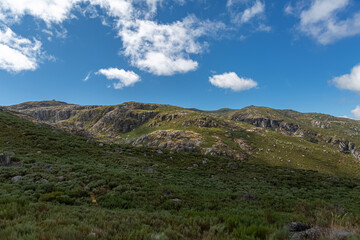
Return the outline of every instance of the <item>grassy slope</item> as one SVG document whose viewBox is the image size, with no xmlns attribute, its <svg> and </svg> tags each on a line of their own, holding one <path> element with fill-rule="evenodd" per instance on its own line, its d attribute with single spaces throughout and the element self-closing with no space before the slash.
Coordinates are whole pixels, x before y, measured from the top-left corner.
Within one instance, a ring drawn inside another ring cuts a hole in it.
<svg viewBox="0 0 360 240">
<path fill-rule="evenodd" d="M 283 227 L 287 222 L 297 221 L 349 230 L 360 233 L 360 182 L 354 179 L 340 178 L 313 172 L 239 162 L 239 170 L 227 168 L 229 159 L 210 157 L 205 166 L 202 162 L 205 157 L 197 154 L 174 153 L 166 152 L 159 154 L 151 149 L 142 149 L 123 146 L 124 154 L 115 153 L 116 145 L 99 146 L 97 142 L 89 143 L 84 139 L 45 126 L 38 125 L 0 111 L 0 151 L 14 151 L 18 160 L 24 161 L 24 167 L 0 167 L 0 239 L 195 239 L 285 239 L 286 233 Z M 257 195 L 262 200 L 249 202 L 232 198 L 245 193 Z M 24 177 L 14 184 L 10 178 L 19 175 Z M 98 204 L 92 204 L 90 196 L 93 192 Z M 344 207 L 349 213 L 343 214 L 336 205 Z M 155 173 L 146 172 L 147 168 L 155 169 Z M 186 169 L 194 164 L 200 165 L 190 170 Z M 66 181 L 59 181 L 58 176 L 64 176 Z M 164 191 L 171 191 L 170 195 L 164 196 Z M 181 202 L 170 200 L 180 198 Z M 51 165 L 52 169 L 47 169 L 46 165 Z"/>
<path fill-rule="evenodd" d="M 155 110 L 162 114 L 171 114 L 186 111 L 190 113 L 186 116 L 180 117 L 168 122 L 167 121 L 161 122 L 161 126 L 148 127 L 156 118 L 141 126 L 128 133 L 118 133 L 116 141 L 124 144 L 127 140 L 139 137 L 157 130 L 166 130 L 168 129 L 193 131 L 201 134 L 204 140 L 203 147 L 210 147 L 219 139 L 237 151 L 242 151 L 240 147 L 230 138 L 226 136 L 229 130 L 225 128 L 208 128 L 192 126 L 182 126 L 184 122 L 202 117 L 209 117 L 214 119 L 220 123 L 236 126 L 237 130 L 231 132 L 233 138 L 243 138 L 254 148 L 252 156 L 249 160 L 254 163 L 264 163 L 275 166 L 280 166 L 301 169 L 311 169 L 326 173 L 345 176 L 350 176 L 360 178 L 360 161 L 356 159 L 350 154 L 344 154 L 339 152 L 336 146 L 322 142 L 316 143 L 310 142 L 303 138 L 290 137 L 274 131 L 257 128 L 245 123 L 231 121 L 227 119 L 236 112 L 249 113 L 259 117 L 268 117 L 274 119 L 283 119 L 288 122 L 299 124 L 307 129 L 320 133 L 324 136 L 331 137 L 335 136 L 347 138 L 357 143 L 359 136 L 349 136 L 351 131 L 349 129 L 355 128 L 359 125 L 358 129 L 360 129 L 360 125 L 357 121 L 345 119 L 340 120 L 344 122 L 338 126 L 335 122 L 339 118 L 334 118 L 327 115 L 319 114 L 303 114 L 288 110 L 276 110 L 268 108 L 250 107 L 240 110 L 232 110 L 228 109 L 212 112 L 203 112 L 187 110 L 182 108 L 166 105 L 161 105 Z M 311 119 L 318 119 L 322 121 L 333 121 L 330 129 L 323 129 L 311 126 Z M 79 115 L 67 121 L 76 123 Z M 108 138 L 104 137 L 103 140 L 114 140 L 114 138 Z M 85 123 L 84 125 L 92 126 L 93 123 Z M 108 107 L 100 107 L 100 112 Z M 97 136 L 101 138 L 102 132 Z M 254 132 L 248 132 L 254 130 Z"/>
</svg>

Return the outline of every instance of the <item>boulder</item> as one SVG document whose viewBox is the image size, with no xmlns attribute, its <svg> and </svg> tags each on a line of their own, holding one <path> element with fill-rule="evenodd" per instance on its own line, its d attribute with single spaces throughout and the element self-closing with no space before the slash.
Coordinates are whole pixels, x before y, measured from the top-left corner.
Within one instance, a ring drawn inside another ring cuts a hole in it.
<svg viewBox="0 0 360 240">
<path fill-rule="evenodd" d="M 10 180 L 13 182 L 17 182 L 22 179 L 22 176 L 15 176 Z"/>
</svg>

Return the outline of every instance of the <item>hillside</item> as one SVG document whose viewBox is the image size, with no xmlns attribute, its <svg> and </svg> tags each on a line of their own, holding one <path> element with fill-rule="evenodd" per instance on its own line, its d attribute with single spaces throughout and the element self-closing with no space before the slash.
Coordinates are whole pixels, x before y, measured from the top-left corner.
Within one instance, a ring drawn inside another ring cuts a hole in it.
<svg viewBox="0 0 360 240">
<path fill-rule="evenodd" d="M 26 120 L 5 109 L 0 109 L 0 153 L 5 153 L 0 156 L 0 239 L 171 239 L 299 239 L 310 236 L 318 240 L 322 235 L 326 239 L 357 239 L 360 232 L 360 181 L 356 179 L 330 175 L 316 172 L 259 164 L 252 160 L 246 161 L 210 155 L 206 156 L 195 152 L 172 151 L 158 148 L 136 147 L 131 145 L 102 142 L 71 134 L 48 124 Z M 233 123 L 240 128 L 250 129 L 248 140 L 253 138 L 254 134 L 265 134 L 271 136 L 278 133 L 272 131 L 268 132 L 242 123 Z M 185 111 L 178 108 L 167 106 L 159 106 L 164 111 Z M 233 122 L 214 117 L 218 124 L 229 124 Z M 140 113 L 155 111 L 151 109 L 136 110 Z M 276 137 L 291 138 L 279 133 Z M 205 131 L 217 132 L 215 127 Z M 99 112 L 109 107 L 100 107 Z M 85 110 L 89 113 L 95 110 Z"/>
<path fill-rule="evenodd" d="M 337 175 L 360 177 L 360 140 L 359 136 L 360 122 L 354 120 L 313 113 L 301 113 L 290 110 L 277 110 L 268 108 L 251 106 L 240 110 L 226 109 L 215 111 L 203 111 L 195 109 L 186 109 L 169 105 L 149 104 L 130 102 L 112 106 L 83 106 L 52 101 L 25 103 L 8 107 L 8 109 L 23 114 L 73 133 L 106 142 L 112 142 L 122 144 L 126 143 L 139 147 L 150 147 L 187 152 L 196 152 L 212 156 L 222 156 L 244 161 L 301 169 L 309 169 Z"/>
</svg>

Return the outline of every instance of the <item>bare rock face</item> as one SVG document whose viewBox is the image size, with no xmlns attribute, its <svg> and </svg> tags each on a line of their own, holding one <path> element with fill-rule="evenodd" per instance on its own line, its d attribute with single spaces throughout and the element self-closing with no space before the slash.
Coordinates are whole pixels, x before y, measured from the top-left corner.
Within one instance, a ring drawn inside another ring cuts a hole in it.
<svg viewBox="0 0 360 240">
<path fill-rule="evenodd" d="M 202 152 L 207 155 L 216 156 L 221 156 L 239 160 L 243 161 L 247 160 L 249 156 L 249 152 L 247 151 L 241 151 L 234 149 L 227 144 L 223 142 L 219 137 L 214 144 L 209 148 L 204 148 Z M 244 147 L 246 143 L 244 141 L 242 146 Z M 238 141 L 240 140 L 239 138 Z"/>
<path fill-rule="evenodd" d="M 176 151 L 191 152 L 201 152 L 200 146 L 203 142 L 200 134 L 190 131 L 168 130 L 158 130 L 146 135 L 140 137 L 132 141 L 131 144 L 135 146 L 142 147 L 150 147 L 163 148 Z"/>
<path fill-rule="evenodd" d="M 211 118 L 207 117 L 203 116 L 205 117 L 200 117 L 193 119 L 187 120 L 183 122 L 182 126 L 186 127 L 193 126 L 200 127 L 213 128 L 217 128 L 221 126 L 222 125 L 215 120 Z"/>
<path fill-rule="evenodd" d="M 189 112 L 187 111 L 181 111 L 173 113 L 169 113 L 158 115 L 157 115 L 153 122 L 152 122 L 147 126 L 152 127 L 157 126 L 161 126 L 176 119 L 181 118 L 189 114 Z"/>
<path fill-rule="evenodd" d="M 263 117 L 257 118 L 250 118 L 240 115 L 235 115 L 231 117 L 231 120 L 236 121 L 244 122 L 253 125 L 257 127 L 266 128 L 270 128 L 277 129 L 287 134 L 288 135 L 292 135 L 296 133 L 300 128 L 301 127 L 297 124 L 292 123 L 288 123 L 283 120 L 277 120 L 266 118 L 261 118 Z"/>
<path fill-rule="evenodd" d="M 328 129 L 330 126 L 328 123 L 317 120 L 312 120 L 311 123 L 312 126 L 321 128 L 326 129 Z"/>
</svg>

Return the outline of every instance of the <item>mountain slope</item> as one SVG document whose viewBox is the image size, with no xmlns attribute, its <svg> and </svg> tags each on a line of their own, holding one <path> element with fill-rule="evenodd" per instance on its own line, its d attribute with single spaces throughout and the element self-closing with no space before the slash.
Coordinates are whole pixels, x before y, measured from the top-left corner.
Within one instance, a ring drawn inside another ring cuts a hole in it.
<svg viewBox="0 0 360 240">
<path fill-rule="evenodd" d="M 21 118 L 6 110 L 0 110 L 0 154 L 0 181 L 0 235 L 2 239 L 131 239 L 289 239 L 289 229 L 285 227 L 289 222 L 299 221 L 319 230 L 321 234 L 329 234 L 328 231 L 343 230 L 355 234 L 360 233 L 360 182 L 356 179 L 337 177 L 312 171 L 296 170 L 280 167 L 275 167 L 214 156 L 205 156 L 198 153 L 172 152 L 164 149 L 136 147 L 111 143 L 102 143 L 68 133 L 55 127 Z"/>
<path fill-rule="evenodd" d="M 186 109 L 169 105 L 149 104 L 130 102 L 112 106 L 82 106 L 52 101 L 48 102 L 32 102 L 8 107 L 8 109 L 22 113 L 55 126 L 80 135 L 96 138 L 106 142 L 125 143 L 140 147 L 151 147 L 168 149 L 174 151 L 197 152 L 213 156 L 223 156 L 240 160 L 294 168 L 315 170 L 336 175 L 348 175 L 360 178 L 360 141 L 358 133 L 360 129 L 360 123 L 354 120 L 334 117 L 328 115 L 312 113 L 304 114 L 289 110 L 276 110 L 268 108 L 251 106 L 240 110 L 224 109 L 209 112 L 205 111 Z"/>
</svg>

